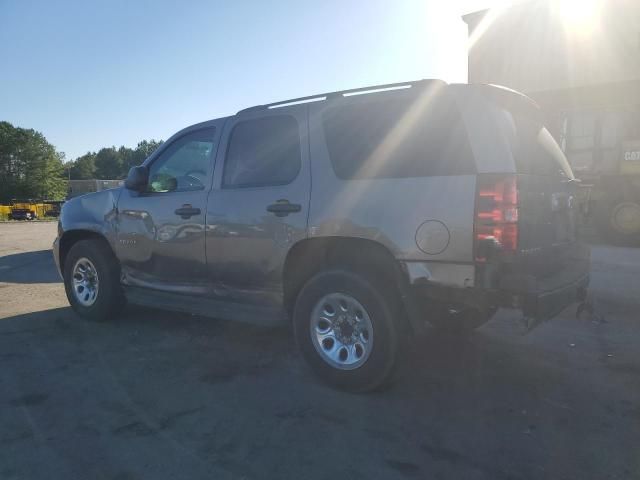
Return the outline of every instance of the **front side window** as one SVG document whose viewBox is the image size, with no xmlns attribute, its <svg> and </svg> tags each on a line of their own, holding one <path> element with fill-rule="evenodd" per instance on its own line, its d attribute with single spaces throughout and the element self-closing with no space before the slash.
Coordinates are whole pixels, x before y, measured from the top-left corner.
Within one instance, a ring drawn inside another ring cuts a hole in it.
<svg viewBox="0 0 640 480">
<path fill-rule="evenodd" d="M 155 193 L 163 193 L 177 191 L 192 191 L 204 189 L 211 172 L 211 158 L 214 148 L 214 142 L 215 128 L 208 128 L 189 133 L 179 138 L 169 145 L 151 165 L 149 169 L 149 181 L 147 191 Z"/>
<path fill-rule="evenodd" d="M 243 121 L 236 124 L 231 132 L 226 157 L 222 184 L 223 188 L 256 187 L 288 184 L 296 178 L 301 167 L 301 155 L 300 134 L 297 120 L 293 117 L 288 115 L 278 115 Z"/>
</svg>

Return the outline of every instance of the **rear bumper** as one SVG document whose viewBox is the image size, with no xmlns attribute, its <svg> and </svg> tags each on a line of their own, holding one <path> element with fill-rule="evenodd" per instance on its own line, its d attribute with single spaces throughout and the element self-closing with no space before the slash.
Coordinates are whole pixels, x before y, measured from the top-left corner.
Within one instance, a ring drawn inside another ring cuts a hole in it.
<svg viewBox="0 0 640 480">
<path fill-rule="evenodd" d="M 569 284 L 563 285 L 551 290 L 542 291 L 525 296 L 522 311 L 525 316 L 537 322 L 543 321 L 554 317 L 568 306 L 577 301 L 582 300 L 586 297 L 586 290 L 589 284 L 589 275 L 587 274 L 579 278 Z"/>
<path fill-rule="evenodd" d="M 563 255 L 554 258 L 555 266 L 555 272 L 544 274 L 540 272 L 541 259 L 527 259 L 503 269 L 499 278 L 499 289 L 503 294 L 501 306 L 515 306 L 520 308 L 525 316 L 540 321 L 551 318 L 572 303 L 584 297 L 589 283 L 590 265 L 590 250 L 588 246 L 577 243 Z M 531 273 L 537 270 L 536 274 Z"/>
<path fill-rule="evenodd" d="M 542 275 L 533 275 L 532 268 L 513 265 L 485 265 L 481 267 L 475 267 L 475 278 L 470 287 L 465 287 L 462 282 L 468 278 L 468 270 L 463 276 L 450 274 L 461 280 L 455 283 L 443 284 L 433 277 L 412 275 L 411 269 L 404 268 L 408 275 L 408 280 L 403 297 L 406 311 L 414 330 L 421 330 L 428 320 L 429 312 L 434 312 L 434 302 L 447 309 L 471 308 L 483 312 L 490 312 L 499 306 L 520 310 L 527 319 L 533 325 L 552 318 L 572 304 L 584 298 L 589 284 L 590 252 L 588 248 L 580 245 L 575 247 L 572 253 L 561 259 L 562 267 L 552 274 Z M 451 272 L 459 273 L 460 265 L 451 264 Z M 441 264 L 439 268 L 446 270 L 447 264 Z"/>
</svg>

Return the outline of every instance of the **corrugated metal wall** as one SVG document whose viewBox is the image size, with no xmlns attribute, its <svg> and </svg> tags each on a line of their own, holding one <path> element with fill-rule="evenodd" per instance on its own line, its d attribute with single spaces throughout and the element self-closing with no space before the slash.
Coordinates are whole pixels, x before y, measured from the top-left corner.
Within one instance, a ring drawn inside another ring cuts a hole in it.
<svg viewBox="0 0 640 480">
<path fill-rule="evenodd" d="M 618 0 L 605 2 L 596 2 L 599 6 L 594 22 L 572 23 L 565 9 L 557 8 L 560 2 L 536 1 L 527 2 L 504 9 L 467 15 L 463 18 L 469 24 L 470 36 L 473 42 L 469 50 L 469 81 L 473 83 L 495 83 L 528 93 L 634 80 L 640 80 L 640 0 Z"/>
</svg>

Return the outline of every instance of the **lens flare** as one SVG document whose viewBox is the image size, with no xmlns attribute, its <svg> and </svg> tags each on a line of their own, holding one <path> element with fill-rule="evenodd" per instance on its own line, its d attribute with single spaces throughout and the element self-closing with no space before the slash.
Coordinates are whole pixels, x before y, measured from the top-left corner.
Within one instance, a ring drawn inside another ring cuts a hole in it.
<svg viewBox="0 0 640 480">
<path fill-rule="evenodd" d="M 575 33 L 582 34 L 588 34 L 592 32 L 597 25 L 599 14 L 600 13 L 602 0 L 559 0 L 557 4 L 557 10 L 561 18 L 567 29 Z"/>
</svg>

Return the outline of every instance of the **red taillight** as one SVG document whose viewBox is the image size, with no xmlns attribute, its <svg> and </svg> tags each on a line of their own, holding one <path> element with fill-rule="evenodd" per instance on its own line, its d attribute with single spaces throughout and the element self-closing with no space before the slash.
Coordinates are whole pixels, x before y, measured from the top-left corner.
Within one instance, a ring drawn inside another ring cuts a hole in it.
<svg viewBox="0 0 640 480">
<path fill-rule="evenodd" d="M 492 251 L 515 252 L 517 248 L 518 238 L 518 196 L 516 175 L 478 175 L 475 222 L 476 261 L 486 261 L 488 256 Z"/>
</svg>

